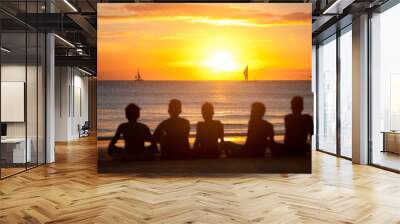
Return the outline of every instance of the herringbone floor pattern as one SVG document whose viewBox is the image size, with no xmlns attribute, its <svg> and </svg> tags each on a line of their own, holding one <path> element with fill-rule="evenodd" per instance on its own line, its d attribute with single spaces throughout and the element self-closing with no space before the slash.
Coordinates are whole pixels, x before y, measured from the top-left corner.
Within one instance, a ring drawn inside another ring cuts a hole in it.
<svg viewBox="0 0 400 224">
<path fill-rule="evenodd" d="M 400 175 L 367 166 L 352 165 L 350 161 L 339 159 L 316 151 L 313 156 L 313 175 L 261 175 L 213 176 L 195 177 L 191 176 L 171 177 L 135 176 L 108 174 L 96 174 L 96 143 L 92 137 L 82 141 L 57 145 L 57 163 L 40 167 L 22 174 L 0 181 L 0 223 L 374 223 L 400 223 Z"/>
</svg>

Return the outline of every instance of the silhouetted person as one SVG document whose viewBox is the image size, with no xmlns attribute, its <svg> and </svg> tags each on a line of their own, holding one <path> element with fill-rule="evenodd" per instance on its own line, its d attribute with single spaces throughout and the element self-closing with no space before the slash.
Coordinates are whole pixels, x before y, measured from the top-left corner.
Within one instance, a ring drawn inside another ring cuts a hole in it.
<svg viewBox="0 0 400 224">
<path fill-rule="evenodd" d="M 190 147 L 188 138 L 190 130 L 190 124 L 188 120 L 179 117 L 181 110 L 181 102 L 176 99 L 172 99 L 169 104 L 168 112 L 170 117 L 159 124 L 154 133 L 154 136 L 161 146 L 161 159 L 186 159 L 190 157 Z"/>
<path fill-rule="evenodd" d="M 302 155 L 310 151 L 311 147 L 311 140 L 313 133 L 313 119 L 310 115 L 302 114 L 303 110 L 303 98 L 299 96 L 294 96 L 291 101 L 291 106 L 292 114 L 285 115 L 285 132 L 284 143 L 285 147 L 289 154 L 294 155 Z"/>
<path fill-rule="evenodd" d="M 137 121 L 140 116 L 140 109 L 137 105 L 133 104 L 129 104 L 125 109 L 126 118 L 128 119 L 128 122 L 120 124 L 115 134 L 108 147 L 108 152 L 114 159 L 119 160 L 148 160 L 153 159 L 155 152 L 157 152 L 157 145 L 155 139 L 153 138 L 149 129 L 146 125 L 138 122 Z M 122 134 L 125 144 L 125 148 L 117 147 L 116 144 Z M 143 144 L 146 142 L 150 142 L 151 146 L 147 147 Z"/>
<path fill-rule="evenodd" d="M 224 141 L 224 135 L 223 124 L 217 120 L 213 120 L 214 110 L 213 105 L 207 102 L 202 105 L 201 110 L 204 121 L 202 122 L 198 122 L 197 126 L 196 137 L 193 149 L 193 156 L 196 158 L 219 158 L 220 156 L 219 139 L 222 144 Z"/>
<path fill-rule="evenodd" d="M 266 111 L 265 104 L 258 102 L 252 103 L 250 119 L 248 126 L 248 131 L 246 141 L 244 145 L 240 149 L 237 153 L 238 148 L 236 144 L 230 142 L 224 145 L 227 156 L 231 156 L 256 157 L 265 157 L 265 152 L 267 147 L 270 148 L 274 146 L 274 132 L 273 125 L 267 121 L 263 119 Z"/>
</svg>

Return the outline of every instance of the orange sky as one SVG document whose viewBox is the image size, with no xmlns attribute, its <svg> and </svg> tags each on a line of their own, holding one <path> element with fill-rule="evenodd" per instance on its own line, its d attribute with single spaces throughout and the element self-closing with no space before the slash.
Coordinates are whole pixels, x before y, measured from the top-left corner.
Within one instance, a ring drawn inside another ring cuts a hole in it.
<svg viewBox="0 0 400 224">
<path fill-rule="evenodd" d="M 98 10 L 98 78 L 102 80 L 132 80 L 138 68 L 145 80 L 242 80 L 244 67 L 249 66 L 249 79 L 266 80 L 309 80 L 311 75 L 311 4 L 269 4 L 265 3 L 221 4 L 132 3 L 120 4 L 115 4 L 99 3 Z"/>
</svg>

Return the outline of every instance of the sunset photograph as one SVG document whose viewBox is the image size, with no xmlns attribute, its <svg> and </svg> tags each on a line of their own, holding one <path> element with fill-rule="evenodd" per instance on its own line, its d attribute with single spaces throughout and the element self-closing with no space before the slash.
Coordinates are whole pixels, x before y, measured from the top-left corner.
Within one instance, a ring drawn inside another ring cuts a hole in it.
<svg viewBox="0 0 400 224">
<path fill-rule="evenodd" d="M 313 115 L 313 99 L 311 89 L 311 4 L 228 4 L 138 3 L 136 4 L 98 4 L 98 31 L 97 134 L 99 153 L 99 159 L 105 167 L 116 160 L 120 160 L 122 149 L 130 144 L 126 132 L 136 125 L 145 125 L 140 129 L 152 135 L 146 139 L 146 154 L 134 155 L 146 160 L 156 155 L 163 159 L 177 159 L 247 157 L 267 157 L 277 153 L 281 155 L 285 134 L 285 116 L 292 112 L 294 102 L 298 104 L 298 112 Z M 306 137 L 312 134 L 312 118 L 305 115 L 301 125 L 308 129 Z M 297 172 L 310 172 L 310 161 L 306 160 L 300 167 L 286 167 Z M 267 168 L 268 172 L 275 172 L 274 168 Z M 211 149 L 200 149 L 210 144 Z M 129 116 L 131 110 L 136 111 Z"/>
</svg>

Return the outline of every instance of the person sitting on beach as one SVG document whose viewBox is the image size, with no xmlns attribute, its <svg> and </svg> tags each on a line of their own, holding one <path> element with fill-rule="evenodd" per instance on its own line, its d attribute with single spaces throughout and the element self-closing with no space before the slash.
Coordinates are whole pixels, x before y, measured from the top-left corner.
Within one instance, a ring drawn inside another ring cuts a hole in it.
<svg viewBox="0 0 400 224">
<path fill-rule="evenodd" d="M 190 130 L 190 125 L 189 121 L 183 118 L 179 117 L 181 110 L 181 102 L 176 99 L 172 99 L 169 103 L 168 112 L 170 117 L 159 124 L 154 133 L 154 136 L 161 146 L 161 159 L 186 159 L 190 158 L 190 147 L 188 138 Z"/>
<path fill-rule="evenodd" d="M 248 131 L 246 141 L 243 146 L 230 142 L 226 142 L 223 147 L 228 157 L 264 157 L 265 155 L 266 148 L 272 148 L 274 145 L 274 129 L 272 124 L 267 121 L 263 119 L 266 111 L 265 105 L 260 102 L 256 102 L 252 104 L 251 110 L 251 114 L 248 126 Z"/>
<path fill-rule="evenodd" d="M 304 106 L 303 98 L 299 96 L 294 96 L 291 101 L 291 106 L 292 114 L 286 115 L 284 119 L 285 125 L 285 129 L 284 144 L 288 154 L 291 155 L 303 155 L 311 150 L 311 140 L 313 133 L 313 117 L 307 114 L 302 114 Z"/>
<path fill-rule="evenodd" d="M 196 137 L 195 142 L 193 148 L 193 158 L 219 158 L 220 156 L 219 139 L 222 144 L 224 141 L 224 133 L 223 124 L 217 120 L 213 120 L 214 110 L 213 105 L 207 102 L 202 105 L 201 110 L 204 121 L 202 122 L 198 122 L 197 126 Z"/>
<path fill-rule="evenodd" d="M 108 153 L 113 159 L 118 160 L 150 160 L 154 158 L 154 155 L 157 151 L 157 144 L 155 140 L 152 136 L 149 128 L 144 124 L 137 122 L 140 116 L 140 109 L 137 105 L 133 104 L 129 104 L 125 109 L 126 119 L 127 117 L 128 122 L 120 124 L 115 134 L 108 147 Z M 123 148 L 116 146 L 121 134 L 123 138 L 125 143 L 125 147 Z M 147 147 L 143 144 L 150 141 L 151 145 Z"/>
</svg>

